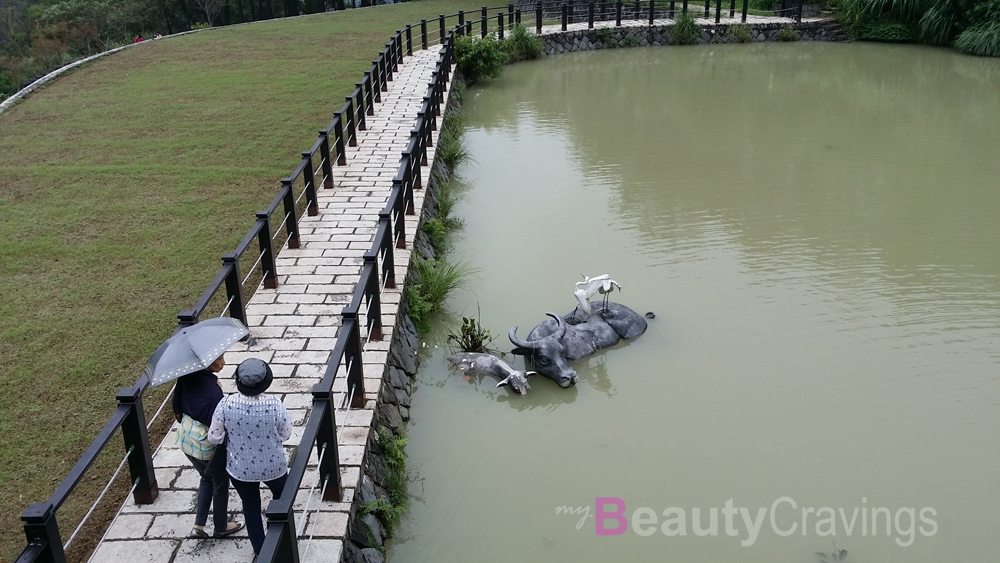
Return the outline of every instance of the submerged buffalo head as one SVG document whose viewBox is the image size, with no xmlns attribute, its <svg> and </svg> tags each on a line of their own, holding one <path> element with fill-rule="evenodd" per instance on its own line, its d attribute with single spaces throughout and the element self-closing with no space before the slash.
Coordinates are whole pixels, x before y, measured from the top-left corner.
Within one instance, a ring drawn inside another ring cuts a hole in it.
<svg viewBox="0 0 1000 563">
<path fill-rule="evenodd" d="M 516 347 L 512 353 L 526 356 L 531 359 L 537 372 L 555 381 L 560 387 L 567 388 L 575 384 L 577 380 L 577 373 L 566 363 L 565 348 L 562 339 L 566 332 L 567 326 L 566 321 L 560 316 L 550 312 L 545 313 L 556 321 L 557 327 L 555 331 L 550 334 L 531 341 L 522 340 L 516 336 L 517 326 L 513 327 L 509 333 L 509 339 Z"/>
</svg>

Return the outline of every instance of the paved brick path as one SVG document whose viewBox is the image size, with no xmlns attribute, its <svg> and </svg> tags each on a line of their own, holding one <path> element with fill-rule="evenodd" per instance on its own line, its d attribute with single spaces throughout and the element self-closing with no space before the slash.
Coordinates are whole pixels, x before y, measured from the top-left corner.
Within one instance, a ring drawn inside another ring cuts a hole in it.
<svg viewBox="0 0 1000 563">
<path fill-rule="evenodd" d="M 334 168 L 334 190 L 318 190 L 319 215 L 300 219 L 300 249 L 283 248 L 277 256 L 278 289 L 258 289 L 246 307 L 252 342 L 235 346 L 226 355 L 227 366 L 220 374 L 225 393 L 236 392 L 232 377 L 234 366 L 249 356 L 268 360 L 276 377 L 268 392 L 281 397 L 297 428 L 286 445 L 289 452 L 298 445 L 311 402 L 310 388 L 322 377 L 336 339 L 341 311 L 350 299 L 361 272 L 363 253 L 371 248 L 380 212 L 386 202 L 397 170 L 441 47 L 435 46 L 406 58 L 373 115 L 367 118 L 368 130 L 358 132 L 358 147 L 347 147 L 347 166 Z M 253 555 L 245 530 L 231 538 L 203 540 L 187 538 L 192 528 L 198 475 L 174 442 L 176 426 L 167 435 L 153 459 L 161 494 L 153 505 L 135 506 L 130 499 L 93 558 L 95 562 L 145 561 L 159 563 L 252 561 Z M 338 424 L 344 427 L 339 449 L 345 493 L 342 503 L 320 502 L 315 494 L 299 551 L 304 563 L 338 563 L 354 491 L 360 477 L 360 468 L 387 357 L 400 296 L 400 288 L 383 290 L 384 339 L 369 343 L 364 354 L 366 408 L 337 414 Z M 314 470 L 306 472 L 296 511 L 297 525 L 302 522 L 301 508 L 317 478 Z M 411 250 L 395 250 L 396 280 L 404 281 Z M 230 491 L 229 511 L 239 515 L 242 505 L 234 490 Z M 415 234 L 415 218 L 408 218 L 406 233 L 409 247 Z M 334 389 L 343 394 L 346 378 L 341 371 Z M 423 190 L 415 191 L 416 209 L 422 209 Z M 427 185 L 430 167 L 422 167 L 423 185 Z M 270 493 L 262 489 L 263 506 L 271 499 Z M 428 161 L 433 159 L 434 149 L 429 147 Z"/>
<path fill-rule="evenodd" d="M 231 376 L 235 365 L 247 357 L 258 357 L 270 363 L 276 377 L 268 393 L 280 395 L 297 428 L 286 445 L 289 453 L 298 445 L 311 402 L 310 388 L 321 378 L 337 337 L 340 312 L 350 298 L 360 275 L 363 253 L 371 247 L 380 211 L 385 205 L 412 127 L 441 47 L 435 46 L 406 58 L 368 122 L 368 130 L 358 132 L 358 148 L 347 147 L 347 167 L 334 167 L 334 190 L 318 190 L 319 215 L 300 219 L 301 249 L 282 248 L 277 258 L 278 289 L 259 288 L 246 307 L 253 340 L 234 347 L 226 356 L 228 365 L 220 375 L 225 393 L 236 392 Z M 176 426 L 168 434 L 153 457 L 161 494 L 153 505 L 136 506 L 128 499 L 119 517 L 93 555 L 93 562 L 104 563 L 127 561 L 163 563 L 252 561 L 253 553 L 245 530 L 231 538 L 200 540 L 188 538 L 193 522 L 198 475 L 174 442 Z M 338 424 L 344 427 L 339 446 L 345 495 L 342 503 L 320 502 L 315 494 L 299 545 L 303 563 L 339 563 L 351 508 L 387 357 L 400 296 L 400 288 L 383 291 L 383 340 L 369 344 L 364 355 L 366 408 L 337 414 Z M 302 509 L 309 490 L 316 482 L 314 452 L 312 470 L 307 472 L 296 505 L 296 525 L 302 524 Z M 396 281 L 404 281 L 411 250 L 395 250 Z M 747 23 L 786 23 L 791 19 L 750 16 Z M 242 504 L 234 490 L 230 492 L 229 511 L 239 515 Z M 416 221 L 409 221 L 406 227 L 407 247 L 412 247 Z M 333 389 L 343 394 L 346 380 L 342 370 Z M 647 26 L 647 21 L 623 21 L 623 27 Z M 415 191 L 415 207 L 422 210 L 423 192 Z M 560 33 L 559 26 L 546 26 L 542 34 Z M 586 29 L 586 22 L 569 25 L 569 31 Z M 428 184 L 429 166 L 422 168 L 423 186 Z M 270 501 L 270 493 L 262 488 L 263 507 Z M 595 22 L 595 27 L 614 27 L 613 22 Z M 428 160 L 432 163 L 435 149 L 429 148 Z M 671 20 L 656 20 L 657 25 L 671 24 Z M 715 20 L 698 19 L 703 26 Z"/>
</svg>

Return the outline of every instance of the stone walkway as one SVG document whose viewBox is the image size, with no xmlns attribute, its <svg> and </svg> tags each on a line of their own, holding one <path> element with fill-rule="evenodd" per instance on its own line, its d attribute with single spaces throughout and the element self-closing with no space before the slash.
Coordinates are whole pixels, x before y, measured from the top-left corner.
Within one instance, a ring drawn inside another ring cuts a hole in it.
<svg viewBox="0 0 1000 563">
<path fill-rule="evenodd" d="M 768 16 L 757 16 L 748 14 L 746 24 L 750 25 L 759 24 L 795 24 L 796 20 L 792 18 Z M 737 10 L 734 18 L 727 17 L 730 10 L 724 9 L 718 25 L 729 25 L 742 23 L 741 12 Z M 634 19 L 628 20 L 623 19 L 621 28 L 629 28 L 650 27 L 647 19 L 638 20 Z M 566 32 L 583 31 L 588 30 L 588 23 L 585 21 L 568 24 Z M 695 17 L 695 22 L 700 26 L 712 26 L 716 25 L 714 17 L 714 6 L 711 18 Z M 542 35 L 547 35 L 563 33 L 559 25 L 552 25 L 542 27 Z M 608 21 L 594 21 L 594 29 L 609 28 L 616 28 L 616 23 L 613 19 Z M 653 26 L 666 26 L 675 24 L 674 19 L 654 19 Z M 807 23 L 819 21 L 823 21 L 823 18 L 804 18 L 801 23 Z M 693 14 L 704 13 L 690 6 L 689 11 Z M 531 25 L 529 21 L 526 25 Z"/>
<path fill-rule="evenodd" d="M 283 248 L 277 256 L 278 289 L 258 289 L 247 305 L 251 341 L 235 345 L 226 355 L 227 366 L 219 375 L 226 393 L 236 392 L 232 376 L 236 364 L 251 356 L 270 362 L 275 378 L 268 392 L 281 397 L 297 428 L 286 445 L 289 454 L 298 445 L 311 402 L 311 387 L 321 379 L 336 340 L 341 310 L 347 304 L 360 277 L 363 253 L 371 248 L 380 211 L 386 203 L 401 155 L 407 144 L 441 47 L 435 46 L 405 58 L 373 116 L 367 118 L 368 130 L 358 132 L 358 147 L 347 147 L 347 166 L 334 168 L 334 190 L 318 190 L 319 215 L 300 219 L 300 249 Z M 154 504 L 137 506 L 129 500 L 92 560 L 101 563 L 128 561 L 162 563 L 252 561 L 253 554 L 245 529 L 231 538 L 203 540 L 187 538 L 192 528 L 198 475 L 175 444 L 175 424 L 153 456 L 160 493 Z M 410 256 L 410 250 L 395 250 L 394 261 L 400 288 L 383 290 L 383 340 L 369 343 L 363 356 L 366 394 L 366 408 L 337 413 L 338 425 L 344 427 L 339 449 L 345 493 L 342 503 L 320 502 L 315 493 L 299 550 L 303 563 L 338 563 L 371 424 L 386 362 L 402 286 Z M 307 472 L 297 499 L 296 525 L 302 525 L 301 510 L 317 477 L 314 469 Z M 228 509 L 242 521 L 241 502 L 232 489 Z M 416 217 L 408 217 L 406 228 L 408 247 L 412 247 Z M 333 390 L 343 394 L 346 379 L 342 368 Z M 414 191 L 417 211 L 422 208 L 424 190 Z M 424 186 L 429 180 L 430 166 L 422 168 Z M 272 496 L 262 488 L 263 507 Z M 427 149 L 429 162 L 433 162 L 434 148 Z"/>
<path fill-rule="evenodd" d="M 384 206 L 441 47 L 435 46 L 406 58 L 367 122 L 368 130 L 358 132 L 358 147 L 347 149 L 348 166 L 334 168 L 334 190 L 318 190 L 319 215 L 300 219 L 301 249 L 282 248 L 277 258 L 278 289 L 258 289 L 246 307 L 252 340 L 236 345 L 226 355 L 227 366 L 220 375 L 225 393 L 236 392 L 232 377 L 234 366 L 250 356 L 270 362 L 275 378 L 268 392 L 281 397 L 297 428 L 286 445 L 289 454 L 298 445 L 311 402 L 310 388 L 322 377 L 337 336 L 340 313 L 351 297 L 361 272 L 362 254 L 371 247 L 378 220 L 378 213 Z M 154 504 L 137 506 L 129 498 L 121 514 L 95 552 L 92 562 L 107 563 L 126 561 L 164 563 L 252 561 L 253 553 L 245 530 L 231 538 L 202 540 L 187 538 L 192 527 L 198 475 L 174 442 L 176 424 L 157 449 L 154 458 L 160 493 Z M 338 424 L 344 428 L 339 445 L 345 498 L 339 503 L 321 502 L 315 494 L 299 545 L 302 563 L 339 563 L 352 504 L 388 356 L 388 349 L 415 232 L 415 216 L 406 225 L 407 250 L 395 249 L 394 260 L 398 289 L 384 289 L 382 306 L 384 338 L 367 346 L 364 356 L 366 403 L 363 409 L 337 413 Z M 317 479 L 314 455 L 297 499 L 296 524 L 301 526 L 303 505 Z M 747 23 L 788 23 L 791 19 L 750 16 Z M 234 490 L 230 492 L 229 511 L 238 515 L 242 505 Z M 333 390 L 343 394 L 346 378 L 341 370 Z M 422 209 L 424 191 L 414 191 L 417 213 Z M 647 21 L 623 21 L 623 27 L 646 27 Z M 587 29 L 586 22 L 569 25 L 568 32 Z M 545 26 L 543 35 L 562 32 L 558 26 Z M 428 185 L 430 165 L 422 168 L 424 186 Z M 262 488 L 263 507 L 270 501 L 270 493 Z M 615 27 L 612 22 L 595 22 L 595 27 Z M 714 24 L 714 19 L 698 19 L 699 25 Z M 673 20 L 656 20 L 655 25 L 671 25 Z M 428 162 L 433 162 L 434 148 L 428 148 Z"/>
</svg>

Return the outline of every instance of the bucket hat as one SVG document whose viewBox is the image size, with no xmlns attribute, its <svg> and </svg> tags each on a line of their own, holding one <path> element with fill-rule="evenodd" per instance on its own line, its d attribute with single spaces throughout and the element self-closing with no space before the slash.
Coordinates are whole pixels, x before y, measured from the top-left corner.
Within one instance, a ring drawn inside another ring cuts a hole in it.
<svg viewBox="0 0 1000 563">
<path fill-rule="evenodd" d="M 243 394 L 249 396 L 257 395 L 264 392 L 269 387 L 272 382 L 273 378 L 272 370 L 266 362 L 257 358 L 249 358 L 240 363 L 236 369 L 235 375 L 237 388 Z"/>
</svg>

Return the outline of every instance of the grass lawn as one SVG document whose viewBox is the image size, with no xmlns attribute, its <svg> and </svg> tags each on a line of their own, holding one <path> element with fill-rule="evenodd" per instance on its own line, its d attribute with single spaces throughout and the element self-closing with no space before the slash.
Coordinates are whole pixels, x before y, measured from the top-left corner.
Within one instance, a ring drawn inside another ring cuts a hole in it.
<svg viewBox="0 0 1000 563">
<path fill-rule="evenodd" d="M 289 174 L 326 124 L 395 30 L 409 23 L 483 5 L 465 0 L 424 1 L 244 25 L 146 43 L 98 61 L 58 79 L 0 117 L 0 278 L 6 288 L 0 311 L 0 558 L 12 561 L 24 545 L 19 516 L 26 504 L 45 500 L 115 409 L 115 390 L 134 383 L 149 355 L 176 327 L 176 313 L 193 304 L 219 268 L 221 254 L 231 251 L 253 223 L 253 213 L 270 203 L 281 177 Z M 64 542 L 105 482 L 121 455 L 120 447 L 102 458 L 58 515 Z M 102 532 L 97 525 L 71 551 L 79 557 Z M 146 413 L 150 417 L 165 393 L 161 388 L 147 394 Z M 117 509 L 112 501 L 103 513 Z"/>
</svg>

